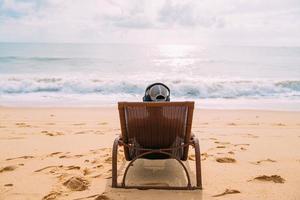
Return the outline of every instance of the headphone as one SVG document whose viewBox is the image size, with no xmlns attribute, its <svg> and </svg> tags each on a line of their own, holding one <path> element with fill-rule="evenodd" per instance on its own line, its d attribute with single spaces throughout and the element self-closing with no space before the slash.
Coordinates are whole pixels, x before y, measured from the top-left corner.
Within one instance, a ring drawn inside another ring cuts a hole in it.
<svg viewBox="0 0 300 200">
<path fill-rule="evenodd" d="M 168 96 L 166 97 L 166 101 L 170 101 L 170 90 L 165 84 L 161 83 L 154 83 L 150 85 L 145 89 L 145 95 L 144 93 L 143 101 L 152 101 L 152 100 L 149 93 L 150 88 L 154 86 L 155 85 L 161 85 L 165 87 L 168 91 Z"/>
</svg>

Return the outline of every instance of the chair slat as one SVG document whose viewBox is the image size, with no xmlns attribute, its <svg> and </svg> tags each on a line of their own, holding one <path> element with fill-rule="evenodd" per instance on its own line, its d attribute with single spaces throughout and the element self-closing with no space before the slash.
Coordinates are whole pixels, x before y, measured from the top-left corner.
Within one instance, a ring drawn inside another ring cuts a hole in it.
<svg viewBox="0 0 300 200">
<path fill-rule="evenodd" d="M 121 126 L 122 136 L 124 142 L 133 145 L 137 147 L 153 149 L 170 148 L 178 146 L 182 143 L 188 144 L 191 136 L 191 127 L 193 114 L 194 102 L 118 102 Z M 143 152 L 135 151 L 131 151 L 128 147 L 124 147 L 125 155 L 125 159 L 129 160 Z M 179 151 L 173 152 L 171 153 L 179 155 L 181 160 L 186 160 L 188 153 L 188 146 Z"/>
</svg>

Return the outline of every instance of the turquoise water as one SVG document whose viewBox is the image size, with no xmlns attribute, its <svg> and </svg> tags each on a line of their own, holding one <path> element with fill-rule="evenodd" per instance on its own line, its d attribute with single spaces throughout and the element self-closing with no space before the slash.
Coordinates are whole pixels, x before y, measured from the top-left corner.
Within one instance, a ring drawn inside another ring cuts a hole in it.
<svg viewBox="0 0 300 200">
<path fill-rule="evenodd" d="M 248 47 L 185 45 L 140 45 L 118 44 L 58 44 L 0 43 L 0 105 L 20 106 L 64 106 L 68 105 L 77 106 L 99 106 L 105 104 L 114 104 L 118 101 L 141 101 L 145 87 L 149 84 L 157 81 L 165 83 L 171 88 L 171 100 L 195 100 L 199 107 L 220 108 L 247 108 L 300 110 L 300 47 Z"/>
</svg>

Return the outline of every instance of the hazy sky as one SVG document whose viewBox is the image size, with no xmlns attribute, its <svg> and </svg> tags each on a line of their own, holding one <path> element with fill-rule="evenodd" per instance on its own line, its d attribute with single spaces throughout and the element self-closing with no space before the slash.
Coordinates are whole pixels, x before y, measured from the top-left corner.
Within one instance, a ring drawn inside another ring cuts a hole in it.
<svg viewBox="0 0 300 200">
<path fill-rule="evenodd" d="M 109 43 L 113 42 L 136 43 L 156 43 L 160 44 L 195 43 L 230 44 L 241 45 L 295 45 L 300 46 L 300 0 L 197 0 L 191 1 L 177 0 L 78 0 L 0 0 L 0 41 L 5 42 L 90 42 Z"/>
</svg>

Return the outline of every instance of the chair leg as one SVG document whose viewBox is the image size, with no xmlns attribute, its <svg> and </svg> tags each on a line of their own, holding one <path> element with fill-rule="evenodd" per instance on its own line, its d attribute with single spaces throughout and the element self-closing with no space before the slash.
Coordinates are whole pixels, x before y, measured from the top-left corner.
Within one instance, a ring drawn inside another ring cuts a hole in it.
<svg viewBox="0 0 300 200">
<path fill-rule="evenodd" d="M 118 148 L 119 142 L 119 138 L 120 137 L 116 138 L 113 144 L 112 155 L 112 188 L 116 188 L 117 186 L 117 160 Z"/>
<path fill-rule="evenodd" d="M 196 174 L 197 188 L 198 186 L 201 190 L 202 188 L 202 181 L 201 164 L 201 158 L 199 142 L 197 138 L 193 138 L 194 146 L 195 150 L 195 154 L 196 160 L 195 158 L 196 166 Z"/>
</svg>

